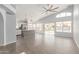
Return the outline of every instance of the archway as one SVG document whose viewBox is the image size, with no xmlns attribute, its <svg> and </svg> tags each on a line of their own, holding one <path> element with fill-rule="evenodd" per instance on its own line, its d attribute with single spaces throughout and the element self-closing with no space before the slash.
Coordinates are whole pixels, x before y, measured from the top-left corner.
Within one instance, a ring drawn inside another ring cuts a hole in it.
<svg viewBox="0 0 79 59">
<path fill-rule="evenodd" d="M 0 12 L 0 46 L 4 44 L 4 22 L 2 14 Z"/>
</svg>

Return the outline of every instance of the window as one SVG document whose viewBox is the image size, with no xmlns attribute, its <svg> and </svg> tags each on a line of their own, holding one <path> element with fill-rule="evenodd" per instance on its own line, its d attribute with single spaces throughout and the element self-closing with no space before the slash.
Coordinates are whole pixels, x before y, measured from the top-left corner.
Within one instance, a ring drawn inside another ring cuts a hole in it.
<svg viewBox="0 0 79 59">
<path fill-rule="evenodd" d="M 63 32 L 71 32 L 71 21 L 66 21 L 64 22 L 63 23 Z"/>
<path fill-rule="evenodd" d="M 36 30 L 38 33 L 38 31 L 42 31 L 43 29 L 43 28 L 42 24 L 28 24 L 28 30 Z"/>
<path fill-rule="evenodd" d="M 36 24 L 32 24 L 32 29 L 35 30 L 36 28 Z"/>
<path fill-rule="evenodd" d="M 54 23 L 47 23 L 49 24 L 45 24 L 45 31 L 54 31 Z"/>
<path fill-rule="evenodd" d="M 64 21 L 62 22 L 56 22 L 56 32 L 71 32 L 72 31 L 71 27 L 72 28 L 71 24 L 72 26 L 72 22 L 70 21 Z"/>
<path fill-rule="evenodd" d="M 17 25 L 16 23 L 16 29 L 20 28 L 19 27 L 18 23 Z"/>
<path fill-rule="evenodd" d="M 58 32 L 62 32 L 62 22 L 56 22 L 56 31 Z"/>
<path fill-rule="evenodd" d="M 32 24 L 28 24 L 28 30 L 32 30 L 33 28 L 32 29 Z"/>
<path fill-rule="evenodd" d="M 73 14 L 70 12 L 63 12 L 61 13 L 57 15 L 56 14 L 56 18 L 64 17 L 71 16 Z"/>
<path fill-rule="evenodd" d="M 36 31 L 41 32 L 43 31 L 43 27 L 42 24 L 36 24 Z"/>
</svg>

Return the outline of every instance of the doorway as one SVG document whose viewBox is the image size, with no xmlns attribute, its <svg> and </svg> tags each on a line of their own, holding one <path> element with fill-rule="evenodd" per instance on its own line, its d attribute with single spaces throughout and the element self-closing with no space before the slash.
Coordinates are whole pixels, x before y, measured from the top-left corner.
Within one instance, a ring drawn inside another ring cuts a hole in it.
<svg viewBox="0 0 79 59">
<path fill-rule="evenodd" d="M 3 17 L 1 13 L 0 14 L 0 46 L 4 44 L 4 26 Z"/>
</svg>

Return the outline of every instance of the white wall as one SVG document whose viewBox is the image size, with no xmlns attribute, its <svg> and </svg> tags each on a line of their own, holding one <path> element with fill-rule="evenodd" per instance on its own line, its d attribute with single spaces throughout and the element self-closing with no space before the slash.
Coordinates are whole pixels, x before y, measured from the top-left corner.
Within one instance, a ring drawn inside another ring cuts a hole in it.
<svg viewBox="0 0 79 59">
<path fill-rule="evenodd" d="M 6 26 L 6 44 L 8 44 L 16 42 L 16 16 L 14 15 L 8 15 L 7 13 L 6 19 L 7 17 Z"/>
<path fill-rule="evenodd" d="M 0 46 L 4 44 L 4 22 L 2 14 L 0 12 Z"/>
<path fill-rule="evenodd" d="M 7 12 L 7 8 L 6 10 L 3 6 L 1 9 L 0 7 L 0 46 L 2 46 L 12 43 L 16 41 L 16 27 L 15 29 L 16 23 L 16 19 L 15 15 L 11 14 L 13 15 L 8 15 Z M 2 6 L 1 4 L 0 6 Z"/>
<path fill-rule="evenodd" d="M 74 32 L 73 36 L 76 43 L 79 48 L 79 5 L 74 5 L 73 16 L 73 32 Z"/>
</svg>

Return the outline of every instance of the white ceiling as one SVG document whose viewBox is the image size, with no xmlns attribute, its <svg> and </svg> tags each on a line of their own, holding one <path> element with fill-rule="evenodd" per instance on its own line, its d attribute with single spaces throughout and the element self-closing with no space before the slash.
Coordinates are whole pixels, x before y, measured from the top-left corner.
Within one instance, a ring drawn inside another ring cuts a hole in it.
<svg viewBox="0 0 79 59">
<path fill-rule="evenodd" d="M 43 8 L 43 7 L 48 5 L 44 4 L 18 4 L 20 5 L 16 5 L 16 18 L 17 20 L 15 21 L 25 20 L 23 19 L 27 18 L 27 20 L 32 20 L 34 22 L 38 20 L 43 17 L 47 16 L 51 14 L 55 14 L 52 12 L 53 13 L 44 14 L 40 14 L 45 11 Z M 59 9 L 55 10 L 59 12 L 62 10 L 63 10 L 69 6 L 70 5 L 64 4 L 54 4 L 54 7 L 53 8 L 57 6 L 59 6 Z"/>
</svg>

